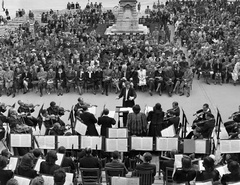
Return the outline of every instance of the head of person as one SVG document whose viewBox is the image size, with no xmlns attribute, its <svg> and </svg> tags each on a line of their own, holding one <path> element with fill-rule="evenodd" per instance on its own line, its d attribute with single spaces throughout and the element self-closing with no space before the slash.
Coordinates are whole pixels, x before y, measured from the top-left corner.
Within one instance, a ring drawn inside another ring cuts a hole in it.
<svg viewBox="0 0 240 185">
<path fill-rule="evenodd" d="M 115 160 L 119 159 L 120 155 L 118 151 L 114 151 L 112 154 L 113 159 Z"/>
<path fill-rule="evenodd" d="M 21 168 L 26 169 L 32 169 L 33 165 L 33 163 L 34 155 L 32 153 L 28 153 L 24 155 L 21 161 L 20 166 Z"/>
<path fill-rule="evenodd" d="M 162 111 L 161 104 L 160 103 L 156 103 L 154 107 L 154 111 L 157 112 Z"/>
<path fill-rule="evenodd" d="M 208 156 L 204 158 L 203 161 L 203 165 L 206 171 L 213 171 L 214 169 L 214 160 L 209 156 Z"/>
<path fill-rule="evenodd" d="M 239 163 L 237 161 L 231 160 L 227 165 L 228 170 L 232 173 L 238 173 L 239 171 Z"/>
<path fill-rule="evenodd" d="M 203 110 L 204 112 L 208 111 L 209 107 L 209 106 L 206 102 L 203 106 Z"/>
<path fill-rule="evenodd" d="M 125 87 L 128 89 L 130 89 L 131 85 L 130 82 L 126 81 L 128 82 L 125 82 Z"/>
<path fill-rule="evenodd" d="M 173 108 L 177 108 L 178 106 L 178 102 L 173 102 L 172 105 Z"/>
<path fill-rule="evenodd" d="M 33 154 L 35 158 L 39 158 L 42 154 L 41 150 L 37 148 L 33 150 Z"/>
<path fill-rule="evenodd" d="M 85 152 L 86 156 L 90 156 L 92 153 L 92 149 L 90 147 L 86 147 L 88 148 L 85 148 Z"/>
<path fill-rule="evenodd" d="M 182 168 L 185 169 L 190 169 L 192 166 L 192 162 L 190 157 L 186 156 L 185 155 L 182 159 Z"/>
<path fill-rule="evenodd" d="M 53 172 L 55 173 L 53 175 L 54 179 L 54 185 L 64 185 L 66 178 L 66 174 L 64 170 L 63 169 L 59 169 Z"/>
<path fill-rule="evenodd" d="M 170 157 L 173 158 L 174 158 L 174 156 L 179 152 L 175 149 L 174 149 L 170 151 Z"/>
<path fill-rule="evenodd" d="M 9 180 L 8 180 L 6 185 L 19 185 L 18 181 L 16 179 L 12 178 Z"/>
<path fill-rule="evenodd" d="M 109 110 L 105 108 L 103 111 L 103 115 L 108 115 L 109 114 Z"/>
<path fill-rule="evenodd" d="M 0 156 L 0 169 L 3 169 L 7 166 L 8 160 L 6 157 L 2 156 Z"/>
<path fill-rule="evenodd" d="M 144 162 L 150 163 L 152 159 L 152 154 L 148 152 L 146 152 L 145 154 L 144 152 L 143 158 Z"/>
<path fill-rule="evenodd" d="M 1 151 L 1 155 L 7 158 L 9 158 L 11 154 L 10 153 L 8 150 L 9 149 L 5 149 Z"/>
<path fill-rule="evenodd" d="M 82 105 L 82 109 L 84 112 L 88 110 L 88 108 L 85 104 L 83 107 Z"/>
<path fill-rule="evenodd" d="M 66 152 L 66 148 L 64 146 L 60 146 L 58 149 L 58 153 L 65 154 Z"/>
<path fill-rule="evenodd" d="M 32 180 L 30 184 L 31 185 L 44 185 L 44 180 L 42 176 L 38 176 L 33 179 Z"/>
<path fill-rule="evenodd" d="M 58 158 L 57 157 L 56 151 L 52 150 L 48 151 L 48 152 L 46 156 L 46 162 L 51 165 L 55 164 L 55 160 L 56 162 Z"/>
<path fill-rule="evenodd" d="M 140 107 L 137 103 L 136 105 L 134 105 L 132 109 L 135 114 L 141 113 L 140 112 L 141 108 Z"/>
<path fill-rule="evenodd" d="M 54 108 L 56 105 L 56 104 L 53 100 L 50 104 L 50 107 Z"/>
</svg>

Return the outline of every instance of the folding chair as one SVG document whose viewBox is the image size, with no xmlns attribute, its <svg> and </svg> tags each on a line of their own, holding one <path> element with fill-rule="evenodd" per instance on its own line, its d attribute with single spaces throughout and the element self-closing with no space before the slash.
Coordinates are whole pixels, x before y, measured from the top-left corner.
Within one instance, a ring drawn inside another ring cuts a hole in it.
<svg viewBox="0 0 240 185">
<path fill-rule="evenodd" d="M 105 169 L 106 183 L 107 185 L 111 185 L 111 177 L 116 176 L 118 176 L 123 177 L 124 175 L 124 168 L 114 168 L 106 167 Z"/>
<path fill-rule="evenodd" d="M 101 170 L 98 168 L 80 168 L 81 173 L 82 183 L 84 185 L 99 185 L 101 184 L 100 180 L 101 182 Z"/>
<path fill-rule="evenodd" d="M 140 177 L 140 185 L 152 185 L 154 182 L 154 177 L 152 176 L 153 172 L 152 170 L 136 170 L 136 176 L 139 177 Z"/>
</svg>

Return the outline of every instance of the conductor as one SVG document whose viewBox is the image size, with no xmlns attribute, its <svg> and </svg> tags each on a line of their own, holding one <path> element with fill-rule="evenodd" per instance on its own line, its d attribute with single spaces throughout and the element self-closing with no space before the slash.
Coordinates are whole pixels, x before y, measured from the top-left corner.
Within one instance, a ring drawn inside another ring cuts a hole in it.
<svg viewBox="0 0 240 185">
<path fill-rule="evenodd" d="M 123 87 L 120 94 L 117 98 L 118 99 L 123 98 L 123 102 L 122 106 L 125 107 L 133 107 L 135 105 L 135 101 L 134 100 L 136 99 L 137 95 L 134 89 L 131 87 L 130 82 L 126 82 L 125 85 L 124 89 Z M 123 113 L 123 123 L 124 127 L 126 127 L 127 119 L 127 114 L 129 113 Z"/>
</svg>

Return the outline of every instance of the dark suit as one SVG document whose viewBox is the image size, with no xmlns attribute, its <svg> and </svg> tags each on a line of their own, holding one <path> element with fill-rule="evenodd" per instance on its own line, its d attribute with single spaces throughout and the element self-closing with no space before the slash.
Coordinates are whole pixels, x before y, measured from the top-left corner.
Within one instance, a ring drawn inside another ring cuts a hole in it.
<svg viewBox="0 0 240 185">
<path fill-rule="evenodd" d="M 10 170 L 4 170 L 0 169 L 0 179 L 1 185 L 6 185 L 7 181 L 11 179 L 12 177 L 13 179 L 13 172 Z"/>
<path fill-rule="evenodd" d="M 136 99 L 137 95 L 134 89 L 133 88 L 129 88 L 127 95 L 126 94 L 126 88 L 123 88 L 121 91 L 120 96 L 119 94 L 119 99 L 122 98 L 123 98 L 123 102 L 122 106 L 125 107 L 133 107 L 135 105 L 135 101 L 134 100 Z M 127 114 L 129 113 L 123 113 L 123 124 L 125 128 L 127 121 Z M 134 99 L 133 100 L 129 100 L 130 97 L 134 97 Z"/>
<path fill-rule="evenodd" d="M 149 184 L 153 184 L 154 182 L 154 178 L 156 174 L 156 165 L 148 163 L 143 163 L 141 164 L 140 164 L 136 166 L 136 170 L 146 171 L 150 171 L 151 169 L 152 173 L 152 182 L 147 183 Z M 133 176 L 136 176 L 137 175 L 135 170 L 133 173 Z"/>
<path fill-rule="evenodd" d="M 128 173 L 128 171 L 123 163 L 121 163 L 117 160 L 113 160 L 112 162 L 106 164 L 105 167 L 106 168 L 124 168 L 124 175 Z"/>
<path fill-rule="evenodd" d="M 211 171 L 213 172 L 202 171 L 198 171 L 196 177 L 196 181 L 206 181 L 212 179 L 213 181 L 214 182 L 219 180 L 220 178 L 219 172 L 216 170 Z"/>
<path fill-rule="evenodd" d="M 79 163 L 80 161 L 80 168 L 97 168 L 101 169 L 101 164 L 99 160 L 97 159 L 99 158 L 94 157 L 90 155 L 91 156 L 86 156 L 81 159 L 80 159 Z M 93 175 L 97 175 L 93 173 L 84 173 L 84 175 L 90 176 Z"/>
<path fill-rule="evenodd" d="M 107 116 L 101 116 L 103 117 L 99 117 L 98 120 L 98 125 L 102 125 L 101 128 L 101 136 L 105 136 L 106 138 L 107 134 L 107 128 L 111 128 L 113 127 L 111 126 L 116 124 L 116 121 L 114 119 Z"/>
<path fill-rule="evenodd" d="M 93 114 L 88 112 L 82 112 L 84 113 L 80 114 L 80 117 L 85 125 L 87 125 L 87 128 L 86 135 L 94 136 L 98 136 L 98 133 L 95 126 L 95 123 L 97 123 L 97 120 Z"/>
<path fill-rule="evenodd" d="M 34 178 L 37 176 L 37 171 L 36 171 L 32 169 L 26 169 L 20 166 L 16 169 L 15 173 L 18 175 L 29 178 L 33 179 Z"/>
<path fill-rule="evenodd" d="M 173 180 L 177 182 L 178 183 L 190 182 L 191 181 L 196 177 L 196 171 L 194 169 L 186 170 L 180 169 L 176 169 L 176 171 L 173 176 Z"/>
<path fill-rule="evenodd" d="M 64 156 L 61 166 L 62 167 L 70 167 L 71 169 L 71 173 L 74 173 L 76 168 L 75 169 L 75 165 L 72 159 L 69 157 Z"/>
<path fill-rule="evenodd" d="M 41 161 L 40 168 L 40 172 L 39 173 L 48 175 L 52 175 L 55 173 L 53 172 L 60 168 L 60 166 L 55 164 L 51 165 L 49 164 L 45 161 L 43 161 L 42 163 Z"/>
<path fill-rule="evenodd" d="M 228 181 L 229 182 L 239 182 L 240 180 L 240 173 L 238 172 L 234 173 L 235 174 L 232 173 L 228 174 L 224 174 L 221 179 L 221 183 L 222 185 L 226 185 Z"/>
</svg>

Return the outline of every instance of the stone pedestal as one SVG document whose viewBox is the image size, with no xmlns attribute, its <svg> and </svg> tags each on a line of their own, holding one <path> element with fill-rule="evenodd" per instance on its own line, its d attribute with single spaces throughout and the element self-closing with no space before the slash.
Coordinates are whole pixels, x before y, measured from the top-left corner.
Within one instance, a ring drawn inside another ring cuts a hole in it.
<svg viewBox="0 0 240 185">
<path fill-rule="evenodd" d="M 149 31 L 149 29 L 145 26 L 139 24 L 138 21 L 138 14 L 136 10 L 137 1 L 135 0 L 122 0 L 119 2 L 120 6 L 118 13 L 116 24 L 115 24 L 107 29 L 105 33 L 105 34 L 109 35 L 115 34 L 132 33 L 147 34 Z"/>
</svg>

